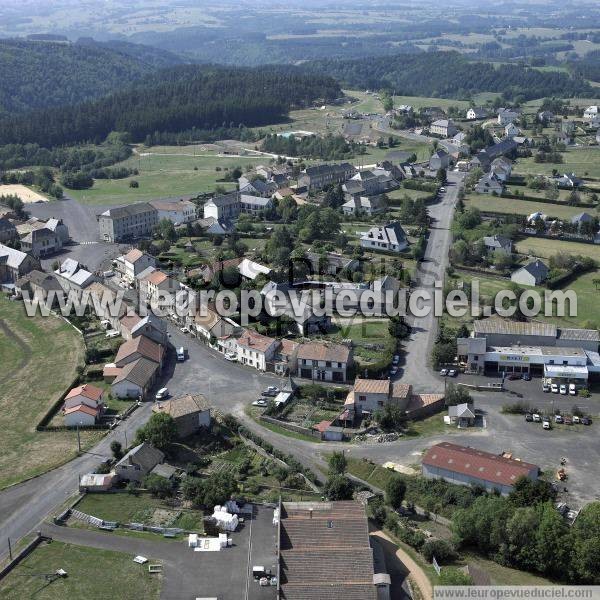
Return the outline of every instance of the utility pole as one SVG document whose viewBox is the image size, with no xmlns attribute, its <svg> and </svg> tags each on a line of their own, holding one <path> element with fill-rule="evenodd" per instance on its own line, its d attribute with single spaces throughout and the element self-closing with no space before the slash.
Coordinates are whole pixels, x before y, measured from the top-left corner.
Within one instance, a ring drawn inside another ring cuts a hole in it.
<svg viewBox="0 0 600 600">
<path fill-rule="evenodd" d="M 78 448 L 78 452 L 81 453 L 81 446 L 80 437 L 80 433 L 79 422 L 77 425 L 77 438 Z"/>
<path fill-rule="evenodd" d="M 11 545 L 11 541 L 9 537 L 8 539 L 8 543 L 9 557 L 11 561 L 13 560 L 12 549 Z"/>
</svg>

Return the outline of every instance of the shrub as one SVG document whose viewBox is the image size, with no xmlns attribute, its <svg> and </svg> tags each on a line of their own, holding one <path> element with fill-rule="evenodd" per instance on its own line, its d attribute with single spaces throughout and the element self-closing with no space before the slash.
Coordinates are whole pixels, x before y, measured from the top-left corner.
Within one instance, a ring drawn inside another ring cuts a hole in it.
<svg viewBox="0 0 600 600">
<path fill-rule="evenodd" d="M 435 539 L 433 540 L 429 540 L 423 544 L 421 551 L 423 555 L 428 562 L 432 562 L 433 557 L 435 557 L 438 563 L 446 563 L 451 562 L 456 559 L 457 555 L 452 545 L 448 541 L 441 539 Z"/>
</svg>

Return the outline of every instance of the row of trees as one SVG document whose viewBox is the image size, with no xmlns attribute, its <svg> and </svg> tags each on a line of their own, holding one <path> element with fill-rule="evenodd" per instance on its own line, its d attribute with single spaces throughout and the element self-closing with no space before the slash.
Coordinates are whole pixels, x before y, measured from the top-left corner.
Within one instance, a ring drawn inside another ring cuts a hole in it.
<svg viewBox="0 0 600 600">
<path fill-rule="evenodd" d="M 348 142 L 341 136 L 328 135 L 324 137 L 316 136 L 307 136 L 298 138 L 294 135 L 286 136 L 270 134 L 265 137 L 262 146 L 264 151 L 284 156 L 300 157 L 327 160 L 341 160 L 351 158 L 358 154 L 364 154 L 366 150 L 363 145 L 352 142 Z"/>
</svg>

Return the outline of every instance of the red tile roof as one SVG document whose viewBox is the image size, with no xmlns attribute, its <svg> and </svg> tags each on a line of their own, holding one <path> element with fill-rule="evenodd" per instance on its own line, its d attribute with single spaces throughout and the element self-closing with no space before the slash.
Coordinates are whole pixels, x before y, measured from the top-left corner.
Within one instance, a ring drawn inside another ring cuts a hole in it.
<svg viewBox="0 0 600 600">
<path fill-rule="evenodd" d="M 134 263 L 141 258 L 144 254 L 141 250 L 137 249 L 132 249 L 123 257 L 125 261 L 132 263 Z"/>
<path fill-rule="evenodd" d="M 304 359 L 337 362 L 345 363 L 349 361 L 350 355 L 350 349 L 348 346 L 340 344 L 329 344 L 318 342 L 310 342 L 301 345 L 298 351 L 298 359 Z"/>
<path fill-rule="evenodd" d="M 532 464 L 468 447 L 458 445 L 447 442 L 442 442 L 428 449 L 423 458 L 423 464 L 428 466 L 435 467 L 465 475 L 469 475 L 496 484 L 510 486 L 521 476 L 528 476 L 531 471 L 538 472 L 538 467 Z"/>
<path fill-rule="evenodd" d="M 118 365 L 122 361 L 135 354 L 139 354 L 139 355 L 162 365 L 164 351 L 161 345 L 142 335 L 136 337 L 123 343 L 119 348 L 114 362 Z"/>
<path fill-rule="evenodd" d="M 99 401 L 103 394 L 103 390 L 102 389 L 90 384 L 84 384 L 70 390 L 68 394 L 66 395 L 65 400 L 75 397 L 80 395 L 92 400 Z"/>
<path fill-rule="evenodd" d="M 143 319 L 135 313 L 131 314 L 128 314 L 122 317 L 119 322 L 122 327 L 129 331 L 130 331 Z"/>
<path fill-rule="evenodd" d="M 278 341 L 272 338 L 264 336 L 251 329 L 246 329 L 238 339 L 237 342 L 238 345 L 252 350 L 264 353 L 272 346 L 272 344 Z"/>
<path fill-rule="evenodd" d="M 159 285 L 168 279 L 168 276 L 164 272 L 157 270 L 149 274 L 146 278 L 147 281 L 155 285 Z"/>
<path fill-rule="evenodd" d="M 83 404 L 81 404 L 64 410 L 64 414 L 66 415 L 77 412 L 81 412 L 92 416 L 97 417 L 100 411 L 99 407 L 95 409 L 90 407 Z"/>
<path fill-rule="evenodd" d="M 386 379 L 382 380 L 372 379 L 359 379 L 357 378 L 354 385 L 354 392 L 359 393 L 363 393 L 388 394 L 390 389 L 390 380 Z"/>
<path fill-rule="evenodd" d="M 333 421 L 326 420 L 324 420 L 320 422 L 314 425 L 313 425 L 312 429 L 319 431 L 320 433 L 324 433 L 331 425 Z"/>
</svg>

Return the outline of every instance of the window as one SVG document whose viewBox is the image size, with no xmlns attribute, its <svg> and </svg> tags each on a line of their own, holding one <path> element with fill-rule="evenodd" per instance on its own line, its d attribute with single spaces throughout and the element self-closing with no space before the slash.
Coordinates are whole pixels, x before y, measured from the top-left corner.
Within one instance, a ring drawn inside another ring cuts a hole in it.
<svg viewBox="0 0 600 600">
<path fill-rule="evenodd" d="M 366 396 L 362 395 L 360 396 L 359 397 L 359 402 L 365 402 L 366 400 Z"/>
</svg>

